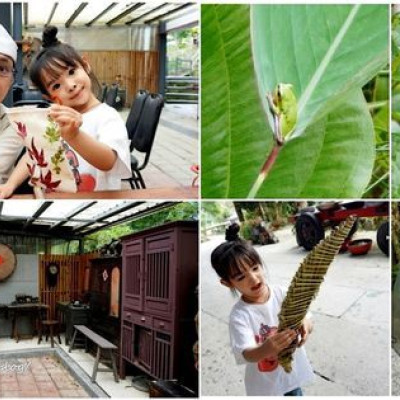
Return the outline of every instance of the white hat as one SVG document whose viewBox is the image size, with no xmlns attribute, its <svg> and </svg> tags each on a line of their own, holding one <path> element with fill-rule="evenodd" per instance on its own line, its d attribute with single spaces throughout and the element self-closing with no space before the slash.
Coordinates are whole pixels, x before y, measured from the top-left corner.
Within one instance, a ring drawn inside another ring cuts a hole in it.
<svg viewBox="0 0 400 400">
<path fill-rule="evenodd" d="M 10 57 L 16 62 L 17 60 L 17 50 L 18 48 L 15 42 L 9 34 L 1 24 L 0 25 L 0 53 L 1 53 Z"/>
</svg>

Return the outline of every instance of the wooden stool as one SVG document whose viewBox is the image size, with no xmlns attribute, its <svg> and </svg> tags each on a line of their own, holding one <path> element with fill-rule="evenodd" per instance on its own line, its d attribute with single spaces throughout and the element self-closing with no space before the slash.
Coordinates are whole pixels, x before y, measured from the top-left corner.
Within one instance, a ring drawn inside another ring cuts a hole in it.
<svg viewBox="0 0 400 400">
<path fill-rule="evenodd" d="M 59 325 L 59 321 L 57 320 L 43 320 L 40 327 L 38 343 L 39 345 L 42 339 L 43 330 L 47 331 L 46 332 L 46 343 L 50 334 L 51 343 L 51 347 L 54 348 L 54 334 L 56 333 L 60 344 L 62 343 L 61 340 L 59 332 L 60 332 Z M 56 331 L 55 333 L 55 329 L 56 327 Z"/>
</svg>

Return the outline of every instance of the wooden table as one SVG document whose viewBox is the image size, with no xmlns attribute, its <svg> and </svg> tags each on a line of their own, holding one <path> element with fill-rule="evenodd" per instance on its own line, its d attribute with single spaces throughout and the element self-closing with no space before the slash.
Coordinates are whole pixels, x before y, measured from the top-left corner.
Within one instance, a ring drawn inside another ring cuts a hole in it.
<svg viewBox="0 0 400 400">
<path fill-rule="evenodd" d="M 169 199 L 173 200 L 190 199 L 198 199 L 198 187 L 186 186 L 181 186 L 179 187 L 153 188 L 145 189 L 126 190 L 114 191 L 81 192 L 73 193 L 49 193 L 45 195 L 45 199 L 149 199 Z M 13 195 L 11 199 L 33 199 L 35 198 L 33 194 L 26 194 L 22 195 Z"/>
<path fill-rule="evenodd" d="M 24 303 L 20 304 L 11 304 L 7 306 L 7 310 L 10 316 L 12 316 L 12 325 L 11 338 L 15 338 L 17 343 L 18 343 L 20 336 L 18 330 L 18 318 L 25 316 L 29 316 L 30 318 L 32 330 L 32 338 L 36 330 L 37 325 L 41 323 L 41 313 L 49 308 L 46 304 L 38 303 Z"/>
</svg>

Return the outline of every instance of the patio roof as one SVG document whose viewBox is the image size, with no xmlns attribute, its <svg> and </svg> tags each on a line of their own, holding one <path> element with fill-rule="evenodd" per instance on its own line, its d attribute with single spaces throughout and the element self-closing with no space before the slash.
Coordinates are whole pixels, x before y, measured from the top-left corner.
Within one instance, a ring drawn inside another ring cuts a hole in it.
<svg viewBox="0 0 400 400">
<path fill-rule="evenodd" d="M 109 0 L 91 0 L 84 2 L 78 0 L 60 1 L 26 0 L 23 4 L 23 24 L 27 28 L 52 24 L 55 25 L 62 25 L 68 28 L 74 26 L 106 26 L 140 24 L 150 24 L 162 21 L 166 22 L 197 12 L 198 9 L 195 3 L 177 2 L 165 2 L 157 0 L 142 2 L 134 2 L 127 0 L 122 0 L 117 2 L 113 2 Z"/>
<path fill-rule="evenodd" d="M 176 202 L 160 202 L 128 201 L 124 200 L 116 201 L 98 201 L 62 200 L 52 201 L 24 200 L 0 201 L 0 233 L 7 234 L 54 238 L 60 238 L 68 240 L 79 239 L 87 235 L 108 227 L 141 218 L 177 204 Z"/>
</svg>

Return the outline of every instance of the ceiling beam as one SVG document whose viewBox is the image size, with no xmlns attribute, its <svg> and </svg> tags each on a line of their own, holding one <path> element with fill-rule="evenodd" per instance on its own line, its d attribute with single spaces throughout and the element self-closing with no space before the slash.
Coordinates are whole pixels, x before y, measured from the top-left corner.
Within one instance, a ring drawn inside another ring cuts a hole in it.
<svg viewBox="0 0 400 400">
<path fill-rule="evenodd" d="M 129 25 L 151 14 L 165 7 L 166 6 L 171 4 L 169 3 L 164 3 L 159 6 L 137 17 L 132 19 L 125 23 L 127 25 Z"/>
<path fill-rule="evenodd" d="M 94 202 L 89 202 L 80 206 L 79 206 L 73 210 L 62 220 L 51 226 L 50 226 L 49 230 L 54 230 L 54 229 L 59 227 L 72 220 L 72 218 L 91 207 L 97 203 L 97 201 L 92 201 Z"/>
<path fill-rule="evenodd" d="M 165 203 L 157 204 L 154 206 L 138 212 L 132 215 L 126 216 L 114 221 L 109 222 L 102 226 L 89 229 L 81 233 L 82 236 L 86 236 L 96 232 L 97 231 L 119 224 L 136 220 L 152 214 L 156 212 L 160 211 L 165 208 L 169 208 L 180 203 L 178 202 L 163 202 Z"/>
<path fill-rule="evenodd" d="M 32 216 L 33 217 L 28 218 L 22 228 L 24 230 L 30 225 L 45 211 L 53 204 L 53 201 L 47 201 L 43 203 Z"/>
<path fill-rule="evenodd" d="M 51 21 L 54 16 L 54 15 L 59 3 L 57 2 L 55 3 L 54 3 L 51 11 L 47 21 L 45 24 L 46 27 L 51 24 Z"/>
<path fill-rule="evenodd" d="M 75 232 L 80 231 L 86 227 L 91 225 L 92 224 L 101 222 L 108 218 L 110 218 L 122 212 L 126 211 L 130 209 L 138 206 L 146 202 L 142 201 L 139 201 L 141 202 L 131 202 L 120 204 L 122 205 L 117 206 L 113 209 L 105 212 L 100 215 L 92 221 L 78 226 L 73 228 L 74 233 Z"/>
<path fill-rule="evenodd" d="M 68 28 L 69 28 L 72 23 L 79 15 L 88 4 L 88 2 L 82 2 L 79 6 L 73 13 L 70 18 L 69 18 L 65 24 L 65 27 Z"/>
<path fill-rule="evenodd" d="M 146 3 L 137 3 L 132 6 L 118 15 L 114 18 L 107 22 L 106 23 L 107 26 L 111 26 L 112 25 L 127 15 L 134 11 Z"/>
<path fill-rule="evenodd" d="M 113 2 L 105 9 L 101 12 L 94 18 L 92 20 L 85 24 L 88 28 L 89 27 L 95 22 L 107 13 L 117 5 L 117 3 L 115 2 Z"/>
<path fill-rule="evenodd" d="M 161 19 L 168 16 L 173 14 L 181 10 L 194 5 L 194 3 L 185 3 L 185 4 L 178 6 L 178 7 L 167 12 L 151 19 L 144 21 L 145 24 L 149 24 L 153 22 Z"/>
</svg>

